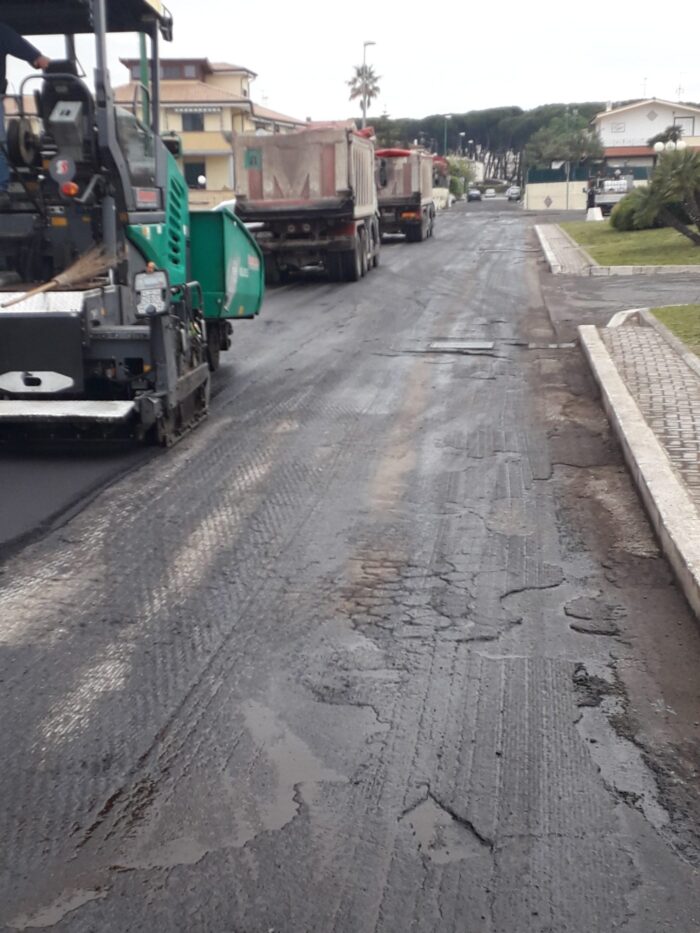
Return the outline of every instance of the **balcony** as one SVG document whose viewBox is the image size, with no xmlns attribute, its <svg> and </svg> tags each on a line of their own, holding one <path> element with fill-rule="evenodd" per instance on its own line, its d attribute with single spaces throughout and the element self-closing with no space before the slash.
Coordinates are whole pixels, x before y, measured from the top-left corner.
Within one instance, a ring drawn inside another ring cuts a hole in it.
<svg viewBox="0 0 700 933">
<path fill-rule="evenodd" d="M 223 155 L 231 153 L 231 144 L 224 137 L 222 131 L 219 130 L 215 131 L 190 131 L 178 133 L 182 141 L 183 153 L 189 155 L 219 154 Z"/>
</svg>

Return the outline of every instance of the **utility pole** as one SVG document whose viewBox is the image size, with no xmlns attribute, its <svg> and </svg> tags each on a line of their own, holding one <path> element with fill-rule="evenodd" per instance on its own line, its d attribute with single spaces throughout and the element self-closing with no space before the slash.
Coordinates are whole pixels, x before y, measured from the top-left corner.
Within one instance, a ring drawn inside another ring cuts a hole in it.
<svg viewBox="0 0 700 933">
<path fill-rule="evenodd" d="M 444 137 L 443 154 L 446 159 L 447 156 L 447 131 L 448 121 L 452 118 L 452 114 L 444 114 Z"/>
</svg>

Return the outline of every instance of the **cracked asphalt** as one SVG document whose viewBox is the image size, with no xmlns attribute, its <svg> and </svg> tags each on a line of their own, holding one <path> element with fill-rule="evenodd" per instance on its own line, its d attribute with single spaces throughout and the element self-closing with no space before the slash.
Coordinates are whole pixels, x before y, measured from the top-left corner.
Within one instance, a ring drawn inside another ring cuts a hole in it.
<svg viewBox="0 0 700 933">
<path fill-rule="evenodd" d="M 0 566 L 0 929 L 90 933 L 173 931 L 219 933 L 696 933 L 700 930 L 700 633 L 658 549 L 573 340 L 578 320 L 603 320 L 616 310 L 685 291 L 684 282 L 557 280 L 545 274 L 532 229 L 535 218 L 504 202 L 459 206 L 439 219 L 434 241 L 385 246 L 379 269 L 355 285 L 331 285 L 313 277 L 270 293 L 259 322 L 237 328 L 234 356 L 218 376 L 210 420 L 166 454 L 86 455 L 72 472 L 70 459 L 21 457 L 1 463 L 3 541 L 13 543 Z M 442 337 L 494 341 L 474 354 L 429 352 L 429 343 Z"/>
</svg>

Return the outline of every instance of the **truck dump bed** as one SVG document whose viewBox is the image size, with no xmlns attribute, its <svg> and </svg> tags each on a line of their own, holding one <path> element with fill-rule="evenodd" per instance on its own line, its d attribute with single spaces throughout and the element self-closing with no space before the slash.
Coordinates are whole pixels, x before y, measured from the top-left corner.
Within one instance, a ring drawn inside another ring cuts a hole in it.
<svg viewBox="0 0 700 933">
<path fill-rule="evenodd" d="M 271 216 L 298 218 L 301 214 L 347 216 L 354 219 L 370 216 L 378 210 L 374 178 L 374 148 L 372 142 L 345 125 L 328 128 L 310 128 L 291 133 L 266 136 L 238 135 L 235 142 L 236 212 L 247 222 L 268 220 Z"/>
<path fill-rule="evenodd" d="M 429 153 L 419 150 L 384 149 L 376 151 L 375 164 L 379 206 L 409 203 L 426 203 L 432 201 L 432 158 Z"/>
</svg>

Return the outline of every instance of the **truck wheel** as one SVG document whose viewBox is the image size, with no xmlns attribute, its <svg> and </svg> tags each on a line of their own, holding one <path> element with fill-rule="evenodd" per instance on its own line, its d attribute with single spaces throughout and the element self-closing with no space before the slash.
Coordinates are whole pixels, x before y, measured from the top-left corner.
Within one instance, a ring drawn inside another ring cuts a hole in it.
<svg viewBox="0 0 700 933">
<path fill-rule="evenodd" d="M 354 249 L 348 250 L 341 254 L 343 265 L 343 277 L 344 281 L 355 282 L 360 280 L 362 273 L 362 245 L 359 236 L 356 236 Z"/>
<path fill-rule="evenodd" d="M 379 257 L 381 242 L 381 238 L 378 225 L 374 229 L 373 246 L 372 265 L 375 269 L 379 264 Z"/>
<path fill-rule="evenodd" d="M 368 239 L 365 231 L 361 230 L 359 237 L 361 261 L 361 276 L 364 277 L 367 273 L 369 269 L 368 244 Z"/>
<path fill-rule="evenodd" d="M 326 255 L 324 263 L 330 282 L 339 282 L 343 280 L 343 258 L 341 253 L 330 253 Z"/>
<path fill-rule="evenodd" d="M 212 322 L 207 325 L 206 333 L 207 337 L 207 351 L 208 363 L 210 372 L 214 372 L 218 369 L 220 362 L 221 341 L 222 341 L 219 322 Z"/>
<path fill-rule="evenodd" d="M 276 258 L 268 258 L 265 263 L 265 283 L 271 286 L 280 285 L 280 268 Z"/>
</svg>

